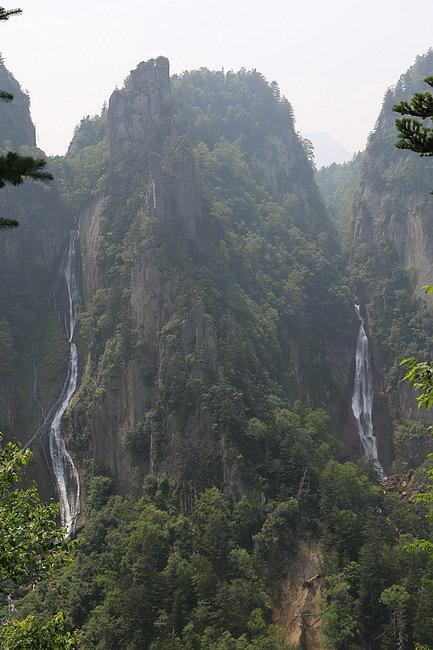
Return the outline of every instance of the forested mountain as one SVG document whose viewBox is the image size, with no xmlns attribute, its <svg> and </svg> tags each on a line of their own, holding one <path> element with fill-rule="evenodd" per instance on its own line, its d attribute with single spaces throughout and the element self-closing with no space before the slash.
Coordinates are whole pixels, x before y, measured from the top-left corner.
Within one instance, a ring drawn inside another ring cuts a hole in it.
<svg viewBox="0 0 433 650">
<path fill-rule="evenodd" d="M 406 212 L 395 217 L 391 168 L 411 178 L 410 155 L 393 150 L 387 109 L 402 96 L 388 97 L 367 151 L 341 173 L 328 174 L 328 200 L 345 198 L 331 218 L 296 130 L 289 102 L 256 71 L 214 72 L 204 69 L 170 77 L 168 60 L 163 57 L 140 63 L 98 116 L 85 118 L 77 128 L 66 156 L 48 161 L 56 180 L 48 187 L 31 186 L 0 192 L 0 209 L 21 222 L 18 231 L 2 235 L 0 304 L 1 424 L 8 437 L 15 433 L 36 452 L 33 474 L 45 493 L 61 499 L 63 522 L 83 540 L 71 565 L 54 581 L 19 597 L 16 614 L 65 612 L 71 626 L 83 629 L 83 648 L 213 649 L 332 648 L 336 650 L 395 647 L 395 613 L 402 603 L 408 645 L 433 643 L 430 603 L 433 566 L 427 555 L 402 552 L 401 541 L 429 534 L 423 507 L 380 485 L 382 478 L 404 464 L 416 470 L 428 448 L 422 425 L 413 419 L 411 396 L 398 388 L 397 364 L 406 351 L 428 355 L 430 311 L 416 296 L 409 226 L 400 226 L 400 247 L 387 223 L 403 223 L 422 193 L 421 178 L 406 199 Z M 350 194 L 360 178 L 354 206 L 354 246 L 341 242 L 340 223 L 349 220 Z M 421 232 L 427 232 L 428 205 L 415 216 Z M 372 414 L 375 436 L 359 432 Z M 371 411 L 356 411 L 367 392 Z M 395 426 L 400 435 L 396 465 L 393 436 Z M 376 452 L 365 452 L 373 440 Z"/>
</svg>

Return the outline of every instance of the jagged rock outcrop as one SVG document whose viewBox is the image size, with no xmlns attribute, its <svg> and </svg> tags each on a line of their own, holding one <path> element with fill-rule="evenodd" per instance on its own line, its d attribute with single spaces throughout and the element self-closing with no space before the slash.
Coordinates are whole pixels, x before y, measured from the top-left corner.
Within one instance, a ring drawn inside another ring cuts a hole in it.
<svg viewBox="0 0 433 650">
<path fill-rule="evenodd" d="M 131 73 L 127 79 L 122 90 L 115 90 L 110 98 L 108 112 L 108 127 L 110 152 L 114 155 L 128 142 L 134 146 L 146 144 L 152 136 L 152 130 L 158 130 L 161 125 L 165 124 L 170 117 L 172 110 L 171 93 L 169 75 L 169 61 L 164 57 L 160 57 L 141 63 Z"/>
</svg>

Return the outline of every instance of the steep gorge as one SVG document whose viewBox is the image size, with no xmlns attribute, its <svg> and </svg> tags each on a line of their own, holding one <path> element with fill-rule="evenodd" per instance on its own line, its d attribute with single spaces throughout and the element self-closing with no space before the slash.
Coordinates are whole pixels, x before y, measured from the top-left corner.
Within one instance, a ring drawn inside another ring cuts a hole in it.
<svg viewBox="0 0 433 650">
<path fill-rule="evenodd" d="M 359 323 L 353 305 L 359 299 L 373 353 L 373 420 L 380 462 L 387 474 L 394 468 L 393 426 L 398 408 L 395 367 L 401 357 L 393 342 L 414 303 L 402 304 L 415 285 L 404 271 L 416 257 L 424 270 L 430 251 L 425 234 L 413 244 L 411 223 L 400 227 L 398 245 L 391 250 L 388 241 L 396 242 L 395 218 L 372 208 L 391 204 L 366 167 L 356 205 L 354 252 L 349 266 L 314 180 L 313 171 L 294 128 L 292 110 L 275 83 L 269 84 L 257 71 L 213 72 L 203 69 L 170 78 L 167 58 L 139 63 L 99 116 L 84 119 L 76 130 L 66 157 L 49 161 L 57 181 L 47 188 L 34 185 L 0 192 L 0 208 L 21 220 L 19 231 L 2 235 L 0 355 L 4 370 L 0 383 L 1 423 L 7 436 L 17 432 L 24 443 L 35 436 L 33 473 L 46 496 L 56 495 L 48 457 L 51 406 L 62 396 L 71 348 L 59 330 L 55 314 L 70 308 L 65 283 L 53 282 L 70 247 L 70 229 L 78 229 L 76 274 L 82 305 L 75 332 L 78 355 L 78 382 L 71 394 L 60 428 L 82 485 L 77 528 L 86 527 L 78 562 L 56 582 L 25 598 L 20 611 L 65 609 L 74 625 L 84 628 L 84 647 L 173 649 L 282 648 L 286 642 L 307 650 L 323 647 L 317 621 L 322 607 L 325 634 L 331 639 L 334 610 L 343 627 L 356 648 L 366 648 L 387 627 L 388 615 L 378 601 L 384 588 L 405 580 L 417 600 L 420 567 L 408 567 L 399 552 L 400 537 L 423 529 L 422 516 L 382 492 L 373 466 L 356 462 L 364 455 L 352 404 Z M 425 616 L 413 606 L 409 613 L 411 638 L 423 642 Z M 367 152 L 371 169 L 385 159 L 382 153 L 375 159 L 374 141 L 382 136 L 378 126 Z M 369 253 L 383 249 L 384 231 L 387 235 L 386 252 L 374 266 Z M 381 282 L 392 267 L 392 296 Z M 414 319 L 431 317 L 418 301 Z M 426 218 L 420 216 L 418 232 L 425 233 Z M 414 340 L 411 328 L 399 344 Z M 272 615 L 283 631 L 270 627 Z M 417 337 L 426 343 L 427 326 Z M 371 602 L 378 612 L 372 620 Z"/>
</svg>

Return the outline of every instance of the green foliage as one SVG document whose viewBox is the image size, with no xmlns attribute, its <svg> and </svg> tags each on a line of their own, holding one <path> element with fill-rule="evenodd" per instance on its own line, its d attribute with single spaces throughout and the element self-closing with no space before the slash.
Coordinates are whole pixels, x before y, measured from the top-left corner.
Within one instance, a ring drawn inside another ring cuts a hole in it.
<svg viewBox="0 0 433 650">
<path fill-rule="evenodd" d="M 429 453 L 433 453 L 433 440 L 429 428 L 424 424 L 420 422 L 408 421 L 404 421 L 396 425 L 394 433 L 394 439 L 397 456 L 403 459 L 409 469 L 416 469 L 423 463 Z"/>
<path fill-rule="evenodd" d="M 393 585 L 393 586 L 384 590 L 380 598 L 380 602 L 382 603 L 390 610 L 392 619 L 391 621 L 390 630 L 397 643 L 397 647 L 403 648 L 406 637 L 406 620 L 405 611 L 410 598 L 410 597 L 405 588 L 400 585 Z"/>
<path fill-rule="evenodd" d="M 67 199 L 75 209 L 79 209 L 84 202 L 88 200 L 89 195 L 93 195 L 97 196 L 103 190 L 108 160 L 108 147 L 107 138 L 106 136 L 92 145 L 88 145 L 79 151 L 78 155 L 70 159 L 64 159 L 59 161 L 59 170 L 58 179 L 64 190 Z M 101 117 L 98 121 L 103 121 Z"/>
<path fill-rule="evenodd" d="M 19 612 L 21 616 L 35 608 L 40 610 L 43 598 L 43 610 L 50 612 L 61 604 L 74 623 L 83 629 L 83 648 L 138 648 L 143 646 L 155 648 L 208 648 L 210 643 L 226 642 L 228 648 L 278 648 L 274 628 L 270 624 L 270 601 L 261 572 L 261 560 L 252 550 L 252 537 L 262 527 L 263 517 L 256 505 L 242 503 L 243 521 L 247 519 L 250 533 L 246 537 L 248 549 L 242 543 L 236 526 L 241 512 L 215 488 L 205 490 L 189 514 L 182 513 L 177 506 L 178 485 L 166 478 L 150 477 L 146 479 L 143 498 L 135 501 L 114 496 L 95 502 L 96 488 L 100 495 L 101 481 L 94 485 L 85 537 L 76 551 L 76 562 L 67 567 L 63 576 L 57 579 L 55 588 L 45 584 L 25 598 Z M 247 511 L 254 512 L 253 521 Z"/>
<path fill-rule="evenodd" d="M 402 620 L 401 612 L 393 607 L 400 593 L 404 599 L 404 633 L 408 635 L 410 642 L 413 638 L 429 643 L 433 640 L 428 608 L 417 606 L 428 596 L 425 581 L 429 581 L 433 565 L 426 555 L 420 553 L 416 559 L 403 552 L 401 544 L 411 536 L 417 526 L 420 531 L 418 519 L 421 513 L 413 511 L 414 505 L 394 499 L 394 495 L 382 495 L 370 487 L 366 503 L 352 511 L 353 517 L 347 518 L 348 507 L 342 512 L 343 520 L 350 523 L 350 527 L 340 528 L 340 543 L 336 550 L 329 543 L 329 536 L 325 534 L 325 561 L 328 567 L 322 614 L 322 631 L 325 636 L 326 647 L 339 648 L 362 648 L 372 646 L 381 639 L 379 647 L 384 649 L 393 648 L 394 635 L 403 629 L 398 627 Z M 373 508 L 367 502 L 373 498 L 377 501 Z M 357 523 L 357 529 L 353 529 L 353 522 Z"/>
<path fill-rule="evenodd" d="M 390 610 L 394 610 L 399 609 L 405 607 L 410 598 L 410 597 L 406 590 L 402 586 L 398 585 L 393 585 L 393 586 L 384 590 L 381 596 L 380 601 L 387 606 Z"/>
<path fill-rule="evenodd" d="M 25 488 L 15 486 L 22 479 L 21 472 L 30 459 L 31 453 L 10 442 L 0 447 L 0 590 L 4 595 L 13 593 L 20 586 L 37 583 L 52 575 L 55 570 L 66 563 L 75 544 L 64 539 L 65 530 L 57 528 L 58 504 L 45 505 L 41 503 L 36 487 Z M 78 635 L 65 632 L 63 615 L 60 611 L 51 619 L 40 620 L 31 615 L 21 621 L 9 620 L 0 627 L 0 646 L 6 650 L 26 648 L 56 650 L 77 647 Z"/>
<path fill-rule="evenodd" d="M 166 477 L 147 476 L 140 499 L 109 495 L 113 485 L 107 477 L 95 476 L 92 482 L 84 540 L 76 549 L 76 562 L 66 567 L 62 575 L 49 584 L 42 584 L 17 604 L 19 616 L 24 616 L 30 611 L 41 611 L 53 615 L 61 605 L 73 625 L 81 627 L 83 648 L 139 648 L 143 646 L 162 650 L 199 648 L 285 648 L 277 629 L 270 624 L 270 591 L 283 577 L 302 530 L 316 536 L 319 529 L 323 547 L 323 569 L 328 575 L 322 617 L 322 631 L 326 637 L 325 647 L 362 649 L 385 631 L 384 639 L 393 639 L 389 612 L 381 602 L 381 594 L 394 593 L 393 585 L 401 585 L 412 598 L 406 608 L 408 633 L 420 642 L 432 643 L 433 631 L 429 626 L 428 585 L 422 580 L 433 575 L 433 563 L 424 556 L 418 560 L 401 551 L 401 541 L 422 530 L 418 507 L 382 493 L 353 465 L 329 461 L 322 467 L 320 479 L 320 509 L 315 516 L 308 493 L 301 492 L 298 498 L 270 500 L 263 506 L 261 500 L 229 500 L 215 487 L 204 490 L 188 512 L 178 504 L 184 486 Z"/>
<path fill-rule="evenodd" d="M 31 615 L 23 620 L 13 620 L 0 627 L 0 642 L 3 650 L 65 650 L 79 647 L 79 632 L 73 633 L 65 632 L 63 614 L 60 612 L 49 620 L 40 620 Z"/>
<path fill-rule="evenodd" d="M 113 481 L 107 476 L 97 475 L 92 477 L 89 487 L 87 498 L 87 507 L 90 513 L 93 510 L 99 510 L 107 501 L 113 490 Z"/>
<path fill-rule="evenodd" d="M 325 637 L 324 647 L 336 650 L 354 650 L 362 648 L 359 621 L 359 614 L 356 600 L 350 592 L 351 588 L 350 584 L 344 580 L 343 576 L 338 575 L 331 578 L 326 593 L 326 599 L 323 604 L 321 630 Z"/>
<path fill-rule="evenodd" d="M 267 510 L 268 514 L 261 529 L 254 537 L 254 549 L 257 556 L 261 561 L 273 580 L 284 577 L 284 561 L 289 555 L 293 547 L 293 543 L 296 533 L 296 525 L 298 517 L 299 503 L 293 498 L 277 504 L 273 503 L 269 504 Z"/>
<path fill-rule="evenodd" d="M 327 463 L 321 476 L 321 490 L 320 507 L 322 515 L 323 541 L 326 550 L 341 557 L 347 557 L 352 560 L 356 559 L 363 541 L 362 533 L 368 516 L 370 516 L 378 501 L 378 494 L 357 466 L 351 463 L 340 464 L 332 460 Z"/>
<path fill-rule="evenodd" d="M 266 135 L 271 132 L 280 133 L 293 127 L 293 114 L 291 106 L 259 72 L 242 69 L 236 73 L 213 72 L 201 67 L 198 71 L 186 72 L 179 76 L 172 76 L 172 90 L 180 104 L 175 120 L 188 135 L 196 141 L 201 141 L 212 147 L 221 135 L 231 141 L 241 137 L 246 148 L 263 145 Z"/>
<path fill-rule="evenodd" d="M 405 550 L 412 551 L 422 551 L 427 552 L 433 559 L 433 541 L 429 538 L 416 539 L 405 545 Z M 427 469 L 428 482 L 423 491 L 419 493 L 415 496 L 416 502 L 433 503 L 433 470 L 431 467 Z M 425 516 L 426 520 L 430 523 L 429 530 L 430 536 L 432 531 L 433 514 L 429 511 Z M 429 459 L 433 459 L 433 454 L 429 454 Z"/>
<path fill-rule="evenodd" d="M 58 513 L 57 504 L 45 505 L 41 503 L 35 486 L 25 489 L 13 486 L 21 479 L 22 468 L 29 462 L 31 454 L 29 450 L 23 450 L 13 443 L 8 443 L 0 449 L 0 505 L 1 509 L 0 530 L 0 587 L 3 592 L 11 589 L 11 583 L 16 586 L 24 582 L 35 582 L 52 573 L 55 567 L 63 564 L 67 559 L 73 544 L 62 539 L 65 531 L 57 528 L 56 520 Z"/>
<path fill-rule="evenodd" d="M 403 379 L 408 381 L 416 391 L 421 391 L 416 398 L 418 402 L 418 408 L 424 406 L 428 410 L 433 403 L 433 377 L 432 362 L 419 362 L 413 357 L 402 360 L 401 365 L 407 365 L 408 370 Z"/>
</svg>

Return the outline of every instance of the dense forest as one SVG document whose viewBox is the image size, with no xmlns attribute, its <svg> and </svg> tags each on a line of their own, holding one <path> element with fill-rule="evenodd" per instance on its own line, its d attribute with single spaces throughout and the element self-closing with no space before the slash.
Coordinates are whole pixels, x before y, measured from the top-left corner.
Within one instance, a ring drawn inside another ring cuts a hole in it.
<svg viewBox="0 0 433 650">
<path fill-rule="evenodd" d="M 314 170 L 309 143 L 296 133 L 292 108 L 275 84 L 256 71 L 215 72 L 204 69 L 171 76 L 164 56 L 137 65 L 98 116 L 86 116 L 77 127 L 66 155 L 47 160 L 53 183 L 1 189 L 0 212 L 20 221 L 20 228 L 0 235 L 0 425 L 6 437 L 29 445 L 34 454 L 28 475 L 45 499 L 60 499 L 62 523 L 78 541 L 71 562 L 35 588 L 25 586 L 13 592 L 13 615 L 20 620 L 31 613 L 42 620 L 63 611 L 68 629 L 79 629 L 81 648 L 173 650 L 319 649 L 354 650 L 433 647 L 433 561 L 427 550 L 405 550 L 417 538 L 430 540 L 429 504 L 416 501 L 416 493 L 427 489 L 432 444 L 429 412 L 417 410 L 415 395 L 402 380 L 404 356 L 430 359 L 433 341 L 431 307 L 419 287 L 433 280 L 432 161 L 396 149 L 393 105 L 419 91 L 433 68 L 433 52 L 426 54 L 389 90 L 366 150 L 349 163 Z M 13 88 L 18 110 L 0 113 L 0 148 L 37 155 L 26 95 L 1 63 L 0 88 Z M 357 394 L 369 395 L 370 413 L 357 416 Z M 363 429 L 367 415 L 372 418 L 370 438 Z M 363 367 L 368 387 L 357 377 Z"/>
</svg>

